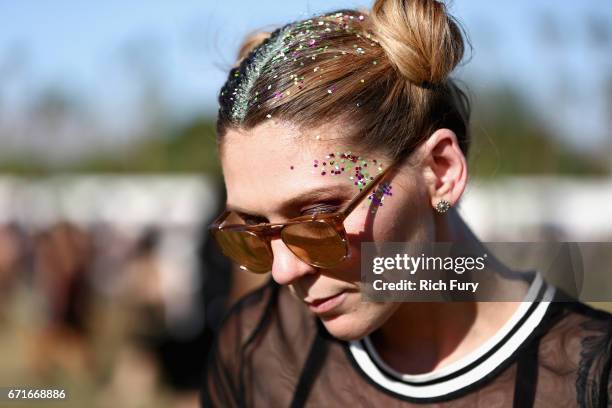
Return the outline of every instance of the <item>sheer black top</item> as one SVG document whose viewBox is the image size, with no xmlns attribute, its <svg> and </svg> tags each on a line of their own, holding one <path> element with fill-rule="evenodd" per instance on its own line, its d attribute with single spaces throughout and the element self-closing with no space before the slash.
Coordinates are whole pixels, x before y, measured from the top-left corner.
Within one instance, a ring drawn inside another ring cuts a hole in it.
<svg viewBox="0 0 612 408">
<path fill-rule="evenodd" d="M 608 407 L 612 386 L 610 375 L 612 360 L 612 319 L 610 314 L 598 311 L 578 302 L 560 302 L 560 293 L 536 276 L 529 289 L 537 293 L 536 302 L 523 302 L 508 322 L 487 342 L 460 360 L 431 373 L 415 375 L 399 374 L 381 360 L 368 337 L 358 341 L 344 342 L 331 337 L 316 317 L 284 287 L 280 287 L 272 282 L 241 300 L 226 318 L 210 356 L 203 384 L 202 403 L 208 407 L 336 407 L 407 407 L 428 404 L 439 407 Z"/>
</svg>

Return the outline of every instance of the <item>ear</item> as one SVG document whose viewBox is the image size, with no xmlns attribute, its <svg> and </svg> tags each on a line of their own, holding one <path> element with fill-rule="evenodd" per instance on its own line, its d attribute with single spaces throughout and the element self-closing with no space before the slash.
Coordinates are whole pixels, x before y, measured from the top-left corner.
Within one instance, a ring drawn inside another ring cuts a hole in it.
<svg viewBox="0 0 612 408">
<path fill-rule="evenodd" d="M 421 163 L 423 172 L 430 198 L 432 207 L 434 207 L 440 200 L 444 199 L 450 203 L 451 207 L 455 206 L 464 191 L 467 181 L 467 163 L 464 155 L 459 146 L 458 140 L 455 133 L 448 129 L 443 128 L 435 131 L 426 142 L 421 145 L 420 150 Z"/>
</svg>

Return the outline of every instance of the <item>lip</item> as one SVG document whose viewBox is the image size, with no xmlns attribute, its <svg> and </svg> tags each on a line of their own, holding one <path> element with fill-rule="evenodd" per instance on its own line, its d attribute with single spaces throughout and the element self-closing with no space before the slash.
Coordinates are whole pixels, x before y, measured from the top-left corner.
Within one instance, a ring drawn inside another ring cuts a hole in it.
<svg viewBox="0 0 612 408">
<path fill-rule="evenodd" d="M 335 295 L 329 297 L 317 299 L 307 303 L 308 307 L 313 313 L 318 314 L 328 313 L 338 306 L 343 302 L 347 295 L 346 291 L 342 291 Z"/>
</svg>

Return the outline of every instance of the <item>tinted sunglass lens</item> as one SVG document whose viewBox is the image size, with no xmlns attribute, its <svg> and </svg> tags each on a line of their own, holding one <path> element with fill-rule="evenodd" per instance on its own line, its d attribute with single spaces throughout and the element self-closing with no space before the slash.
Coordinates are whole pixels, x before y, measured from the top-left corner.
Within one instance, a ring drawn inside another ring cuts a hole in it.
<svg viewBox="0 0 612 408">
<path fill-rule="evenodd" d="M 347 254 L 347 246 L 346 242 L 338 231 L 330 224 L 324 221 L 314 221 L 288 225 L 284 227 L 281 233 L 283 241 L 292 252 L 299 258 L 309 264 L 319 267 L 327 268 L 335 266 L 345 258 Z"/>
<path fill-rule="evenodd" d="M 265 273 L 270 271 L 272 266 L 272 254 L 266 242 L 259 238 L 254 234 L 248 231 L 215 231 L 214 235 L 221 248 L 223 253 L 230 258 L 242 268 L 255 273 Z"/>
</svg>

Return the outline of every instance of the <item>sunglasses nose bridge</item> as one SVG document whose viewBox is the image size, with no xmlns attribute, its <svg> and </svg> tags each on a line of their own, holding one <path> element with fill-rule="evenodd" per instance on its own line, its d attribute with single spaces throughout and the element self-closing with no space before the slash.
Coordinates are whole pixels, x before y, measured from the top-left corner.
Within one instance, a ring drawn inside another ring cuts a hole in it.
<svg viewBox="0 0 612 408">
<path fill-rule="evenodd" d="M 284 226 L 285 225 L 272 225 L 261 231 L 259 231 L 258 235 L 264 238 L 269 242 L 274 239 L 282 238 L 281 237 L 281 232 Z"/>
</svg>

